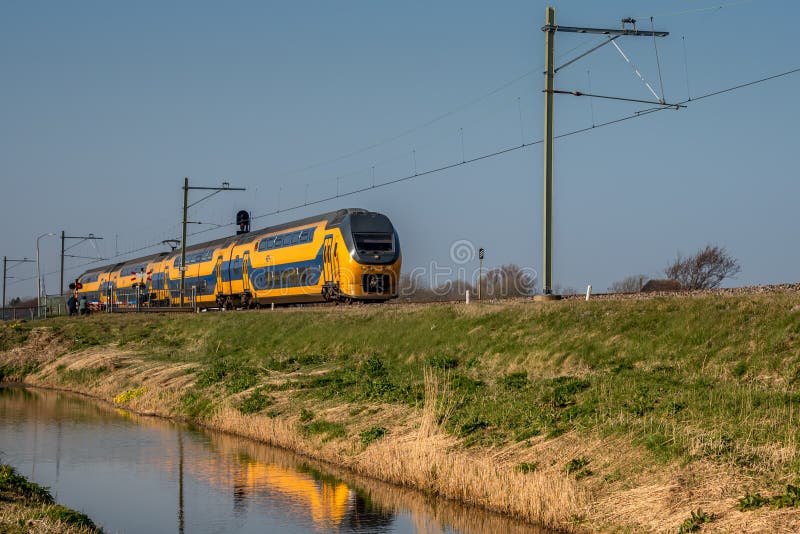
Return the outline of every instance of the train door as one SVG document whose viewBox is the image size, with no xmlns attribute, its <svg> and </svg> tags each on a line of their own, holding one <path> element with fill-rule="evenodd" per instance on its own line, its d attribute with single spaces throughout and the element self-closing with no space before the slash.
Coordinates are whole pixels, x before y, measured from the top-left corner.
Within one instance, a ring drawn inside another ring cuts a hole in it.
<svg viewBox="0 0 800 534">
<path fill-rule="evenodd" d="M 324 240 L 323 247 L 323 282 L 324 286 L 329 286 L 333 284 L 333 265 L 331 257 L 332 255 L 333 239 L 333 235 L 326 235 Z"/>
<path fill-rule="evenodd" d="M 218 255 L 216 261 L 214 271 L 216 280 L 215 289 L 217 301 L 219 303 L 223 302 L 220 300 L 224 298 L 224 290 L 222 273 L 223 255 Z"/>
<path fill-rule="evenodd" d="M 160 281 L 157 285 L 157 297 L 160 306 L 168 306 L 170 303 L 170 290 L 169 261 L 165 260 L 160 263 L 158 269 L 160 270 L 153 276 L 158 276 Z"/>
<path fill-rule="evenodd" d="M 250 260 L 249 250 L 247 250 L 243 253 L 242 264 L 242 271 L 243 293 L 249 295 L 251 292 L 251 287 L 249 277 L 249 258 Z"/>
<path fill-rule="evenodd" d="M 323 244 L 323 297 L 329 300 L 335 298 L 338 294 L 339 290 L 338 286 L 339 276 L 337 250 L 338 247 L 334 240 L 333 235 L 326 235 Z"/>
<path fill-rule="evenodd" d="M 231 270 L 233 247 L 228 248 L 223 250 L 222 259 L 220 269 L 221 277 L 223 281 L 221 286 L 219 292 L 223 294 L 223 298 L 225 299 L 229 298 L 232 293 Z"/>
</svg>

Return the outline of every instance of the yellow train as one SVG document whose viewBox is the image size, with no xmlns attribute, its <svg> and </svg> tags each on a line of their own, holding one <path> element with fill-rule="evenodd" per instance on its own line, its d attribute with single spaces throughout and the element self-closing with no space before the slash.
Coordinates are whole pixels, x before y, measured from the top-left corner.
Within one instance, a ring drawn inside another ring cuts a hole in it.
<svg viewBox="0 0 800 534">
<path fill-rule="evenodd" d="M 332 301 L 383 301 L 396 297 L 401 266 L 401 255 L 398 235 L 386 215 L 361 209 L 344 209 L 230 237 L 190 246 L 186 248 L 185 303 L 192 303 L 199 308 L 221 307 L 232 308 Z M 87 271 L 77 279 L 80 284 L 79 295 L 85 295 L 93 307 L 172 306 L 180 304 L 181 252 L 157 254 Z"/>
</svg>

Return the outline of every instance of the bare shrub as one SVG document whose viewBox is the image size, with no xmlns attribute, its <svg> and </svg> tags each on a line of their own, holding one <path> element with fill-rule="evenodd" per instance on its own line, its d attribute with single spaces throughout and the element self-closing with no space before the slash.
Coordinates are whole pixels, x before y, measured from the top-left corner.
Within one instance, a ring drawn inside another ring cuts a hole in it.
<svg viewBox="0 0 800 534">
<path fill-rule="evenodd" d="M 741 269 L 738 261 L 729 254 L 723 247 L 708 245 L 691 256 L 684 258 L 679 253 L 675 261 L 668 265 L 664 270 L 666 277 L 679 281 L 685 289 L 707 289 L 719 287 L 723 279 L 735 276 Z"/>
<path fill-rule="evenodd" d="M 644 285 L 650 278 L 642 274 L 632 275 L 613 283 L 608 288 L 609 293 L 628 293 L 639 292 Z"/>
<path fill-rule="evenodd" d="M 493 269 L 487 272 L 483 278 L 483 292 L 487 297 L 492 298 L 524 297 L 534 294 L 536 289 L 536 280 L 535 273 L 525 269 L 515 264 L 507 264 Z"/>
</svg>

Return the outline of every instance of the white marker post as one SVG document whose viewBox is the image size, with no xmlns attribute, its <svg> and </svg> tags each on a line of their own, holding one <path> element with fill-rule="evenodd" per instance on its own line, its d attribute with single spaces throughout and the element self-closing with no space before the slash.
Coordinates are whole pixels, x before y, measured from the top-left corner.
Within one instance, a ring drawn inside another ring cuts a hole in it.
<svg viewBox="0 0 800 534">
<path fill-rule="evenodd" d="M 586 296 L 586 301 L 589 301 L 592 289 L 592 287 L 590 283 L 587 287 Z"/>
<path fill-rule="evenodd" d="M 470 302 L 470 291 L 468 290 L 466 290 L 466 304 L 468 305 Z"/>
</svg>

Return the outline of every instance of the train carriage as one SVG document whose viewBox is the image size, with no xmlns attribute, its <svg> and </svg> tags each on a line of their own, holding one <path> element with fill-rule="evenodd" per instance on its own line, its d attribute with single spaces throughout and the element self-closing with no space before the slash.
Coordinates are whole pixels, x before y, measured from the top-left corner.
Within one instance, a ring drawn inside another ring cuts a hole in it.
<svg viewBox="0 0 800 534">
<path fill-rule="evenodd" d="M 186 249 L 185 300 L 200 308 L 220 307 L 231 308 L 332 301 L 382 301 L 397 297 L 401 258 L 398 234 L 385 215 L 360 209 L 343 209 L 337 211 L 234 236 L 194 245 Z M 180 301 L 181 254 L 175 251 L 137 259 L 87 272 L 82 277 L 98 275 L 100 296 L 111 294 L 116 306 L 136 304 L 136 298 L 130 298 L 138 285 L 139 304 L 147 306 L 179 305 Z"/>
</svg>

